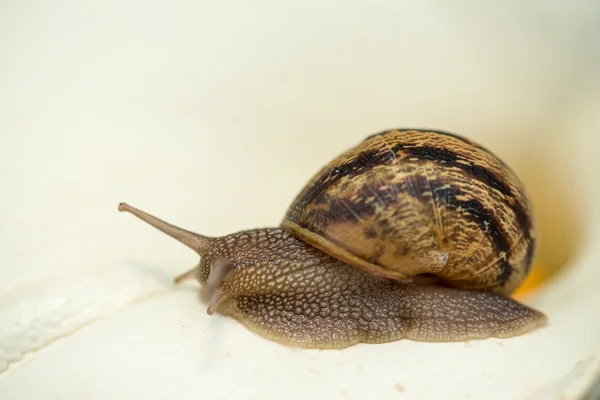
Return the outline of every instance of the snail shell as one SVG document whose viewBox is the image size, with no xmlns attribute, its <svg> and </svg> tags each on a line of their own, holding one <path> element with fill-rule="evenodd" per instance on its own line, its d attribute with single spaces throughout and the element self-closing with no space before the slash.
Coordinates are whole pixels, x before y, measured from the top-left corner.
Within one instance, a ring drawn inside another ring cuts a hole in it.
<svg viewBox="0 0 600 400">
<path fill-rule="evenodd" d="M 420 274 L 433 274 L 445 284 L 460 288 L 483 289 L 506 294 L 512 292 L 528 273 L 536 250 L 536 227 L 531 205 L 523 186 L 513 172 L 488 150 L 468 140 L 445 132 L 413 130 L 391 130 L 370 136 L 360 144 L 335 158 L 311 179 L 292 204 L 282 224 L 303 240 L 325 252 L 348 263 L 375 273 L 406 282 Z"/>
</svg>

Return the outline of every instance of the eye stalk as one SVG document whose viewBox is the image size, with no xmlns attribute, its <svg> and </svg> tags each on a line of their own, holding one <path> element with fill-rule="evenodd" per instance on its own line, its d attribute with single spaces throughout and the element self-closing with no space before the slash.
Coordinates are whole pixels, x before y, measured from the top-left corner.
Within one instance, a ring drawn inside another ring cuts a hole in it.
<svg viewBox="0 0 600 400">
<path fill-rule="evenodd" d="M 184 280 L 197 278 L 203 284 L 208 278 L 210 267 L 204 257 L 210 250 L 212 242 L 216 239 L 205 236 L 177 227 L 123 202 L 118 205 L 118 210 L 122 212 L 129 212 L 145 222 L 187 246 L 196 252 L 202 259 L 198 266 L 178 276 L 174 279 L 174 283 L 178 284 Z"/>
<path fill-rule="evenodd" d="M 118 205 L 118 210 L 122 212 L 125 211 L 131 213 L 140 219 L 184 244 L 196 252 L 202 257 L 209 246 L 211 238 L 177 227 L 127 204 L 123 202 Z"/>
<path fill-rule="evenodd" d="M 219 288 L 235 264 L 231 260 L 236 250 L 239 250 L 245 246 L 238 246 L 245 241 L 231 241 L 226 238 L 214 238 L 205 236 L 177 227 L 125 203 L 120 203 L 117 210 L 129 212 L 150 225 L 172 237 L 195 251 L 202 258 L 197 266 L 176 277 L 173 283 L 178 284 L 185 280 L 195 279 L 204 287 L 210 295 L 210 301 L 208 309 L 208 313 L 212 315 L 224 297 L 223 291 Z"/>
</svg>

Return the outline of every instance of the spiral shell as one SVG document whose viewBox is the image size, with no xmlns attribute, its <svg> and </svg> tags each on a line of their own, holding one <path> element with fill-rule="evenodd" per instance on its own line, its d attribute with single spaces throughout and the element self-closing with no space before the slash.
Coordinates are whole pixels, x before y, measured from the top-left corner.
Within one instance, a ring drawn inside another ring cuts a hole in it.
<svg viewBox="0 0 600 400">
<path fill-rule="evenodd" d="M 313 177 L 292 203 L 282 225 L 304 241 L 339 259 L 377 274 L 408 282 L 418 275 L 433 274 L 445 284 L 462 288 L 488 290 L 504 294 L 512 292 L 528 273 L 536 250 L 537 229 L 531 203 L 519 179 L 501 160 L 484 148 L 462 137 L 444 132 L 425 130 L 390 130 L 370 136 L 357 146 L 338 156 Z"/>
</svg>

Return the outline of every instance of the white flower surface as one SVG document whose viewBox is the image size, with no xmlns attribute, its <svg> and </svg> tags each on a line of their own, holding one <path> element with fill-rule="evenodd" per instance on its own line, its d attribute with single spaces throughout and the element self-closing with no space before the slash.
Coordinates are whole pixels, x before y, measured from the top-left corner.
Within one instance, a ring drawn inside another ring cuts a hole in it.
<svg viewBox="0 0 600 400">
<path fill-rule="evenodd" d="M 1 4 L 0 18 L 0 399 L 262 399 L 277 398 L 294 399 L 578 399 L 590 392 L 600 373 L 600 299 L 598 290 L 600 250 L 600 158 L 600 16 L 597 2 L 408 2 L 217 2 L 114 0 L 91 3 L 66 0 L 51 2 L 31 0 Z M 309 177 L 331 158 L 374 132 L 395 127 L 429 127 L 461 133 L 489 147 L 518 171 L 539 207 L 543 233 L 540 258 L 550 264 L 565 243 L 560 273 L 522 300 L 549 315 L 549 326 L 518 338 L 442 344 L 402 341 L 380 345 L 359 345 L 340 351 L 296 350 L 265 340 L 223 315 L 209 316 L 194 281 L 175 287 L 171 279 L 199 262 L 194 253 L 127 214 L 117 213 L 118 202 L 126 201 L 182 227 L 208 235 L 279 224 L 287 206 Z"/>
</svg>

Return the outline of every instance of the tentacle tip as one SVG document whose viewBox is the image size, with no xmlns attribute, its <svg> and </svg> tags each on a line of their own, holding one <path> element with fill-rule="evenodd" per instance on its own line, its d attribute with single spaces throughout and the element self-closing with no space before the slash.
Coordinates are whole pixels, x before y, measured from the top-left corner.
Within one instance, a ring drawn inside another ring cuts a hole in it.
<svg viewBox="0 0 600 400">
<path fill-rule="evenodd" d="M 179 276 L 173 279 L 173 283 L 174 285 L 178 285 L 181 284 L 182 281 L 189 279 L 191 279 L 190 277 L 186 276 Z"/>
<path fill-rule="evenodd" d="M 127 203 L 123 202 L 120 202 L 118 206 L 118 210 L 121 212 L 128 211 L 130 207 Z"/>
<path fill-rule="evenodd" d="M 224 299 L 225 296 L 223 292 L 218 289 L 211 296 L 207 310 L 207 314 L 209 315 L 213 315 L 217 309 L 219 305 Z"/>
<path fill-rule="evenodd" d="M 180 284 L 182 281 L 190 279 L 196 279 L 196 275 L 197 273 L 198 267 L 195 267 L 191 269 L 180 275 L 175 277 L 173 281 L 174 284 Z"/>
</svg>

